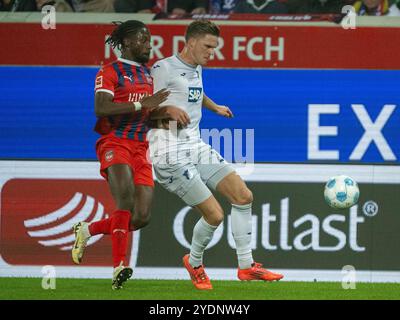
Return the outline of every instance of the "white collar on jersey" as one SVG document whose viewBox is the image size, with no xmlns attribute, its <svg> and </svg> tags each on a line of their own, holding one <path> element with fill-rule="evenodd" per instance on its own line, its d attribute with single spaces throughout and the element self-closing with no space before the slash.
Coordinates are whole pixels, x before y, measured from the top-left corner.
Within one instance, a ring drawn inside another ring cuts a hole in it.
<svg viewBox="0 0 400 320">
<path fill-rule="evenodd" d="M 196 69 L 198 65 L 193 65 L 188 63 L 181 58 L 179 54 L 176 54 L 174 55 L 178 60 L 179 61 L 185 65 L 191 68 Z"/>
<path fill-rule="evenodd" d="M 120 61 L 124 63 L 136 66 L 140 66 L 142 65 L 134 61 L 126 59 L 120 57 L 119 56 L 118 61 Z"/>
</svg>

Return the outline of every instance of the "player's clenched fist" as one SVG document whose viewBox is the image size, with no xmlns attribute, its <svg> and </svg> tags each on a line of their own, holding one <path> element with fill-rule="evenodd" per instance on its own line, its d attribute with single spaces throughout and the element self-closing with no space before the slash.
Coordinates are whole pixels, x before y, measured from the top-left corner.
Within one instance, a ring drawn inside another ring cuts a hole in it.
<svg viewBox="0 0 400 320">
<path fill-rule="evenodd" d="M 169 118 L 169 120 L 177 121 L 178 127 L 185 127 L 190 123 L 190 119 L 188 113 L 183 110 L 177 107 L 172 106 L 168 106 L 167 109 L 166 114 Z"/>
</svg>

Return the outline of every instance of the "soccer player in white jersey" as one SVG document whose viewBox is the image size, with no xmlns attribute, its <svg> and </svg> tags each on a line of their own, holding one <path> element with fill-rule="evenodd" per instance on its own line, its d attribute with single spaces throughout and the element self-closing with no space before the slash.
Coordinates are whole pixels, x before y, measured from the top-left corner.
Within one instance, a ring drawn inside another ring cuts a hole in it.
<svg viewBox="0 0 400 320">
<path fill-rule="evenodd" d="M 259 280 L 270 281 L 279 280 L 284 276 L 267 270 L 253 260 L 251 246 L 252 218 L 252 207 L 253 195 L 244 182 L 229 163 L 224 160 L 219 153 L 201 140 L 199 127 L 203 106 L 219 115 L 230 118 L 234 116 L 228 107 L 217 104 L 204 94 L 202 79 L 202 68 L 210 59 L 218 43 L 219 29 L 214 23 L 204 20 L 196 20 L 188 26 L 185 36 L 186 43 L 184 49 L 178 54 L 159 61 L 153 65 L 151 73 L 154 80 L 154 91 L 166 88 L 170 93 L 167 99 L 160 107 L 160 113 L 164 105 L 173 105 L 186 111 L 191 121 L 185 128 L 176 129 L 169 121 L 169 127 L 162 122 L 149 132 L 150 152 L 157 179 L 164 188 L 177 195 L 188 205 L 197 209 L 203 215 L 194 227 L 190 253 L 183 257 L 183 263 L 189 273 L 195 288 L 203 290 L 211 290 L 212 286 L 203 266 L 203 252 L 211 240 L 215 231 L 224 218 L 224 211 L 209 189 L 215 190 L 221 194 L 232 204 L 231 215 L 233 237 L 235 241 L 238 260 L 238 279 L 243 280 Z"/>
</svg>

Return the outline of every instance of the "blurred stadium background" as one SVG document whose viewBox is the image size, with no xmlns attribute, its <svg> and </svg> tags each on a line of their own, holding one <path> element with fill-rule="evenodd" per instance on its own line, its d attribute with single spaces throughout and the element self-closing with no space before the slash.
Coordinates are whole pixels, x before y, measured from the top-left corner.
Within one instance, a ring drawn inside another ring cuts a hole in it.
<svg viewBox="0 0 400 320">
<path fill-rule="evenodd" d="M 55 265 L 58 277 L 111 278 L 111 245 L 106 238 L 96 237 L 88 248 L 85 265 L 76 268 L 70 259 L 71 226 L 78 213 L 90 221 L 111 213 L 114 206 L 106 184 L 99 175 L 94 146 L 97 136 L 93 129 L 95 121 L 93 101 L 94 78 L 98 68 L 119 55 L 103 42 L 113 28 L 110 22 L 138 19 L 149 25 L 153 38 L 152 63 L 182 49 L 185 26 L 197 17 L 213 18 L 221 27 L 222 38 L 214 59 L 204 71 L 205 91 L 216 101 L 230 106 L 236 117 L 231 120 L 220 119 L 205 111 L 201 128 L 208 129 L 254 129 L 254 166 L 252 172 L 238 162 L 237 167 L 255 195 L 253 245 L 255 258 L 269 268 L 284 273 L 287 281 L 343 281 L 343 267 L 352 266 L 356 270 L 357 282 L 400 282 L 400 258 L 398 254 L 400 218 L 400 97 L 399 92 L 400 66 L 400 19 L 395 2 L 378 1 L 375 9 L 359 1 L 243 1 L 239 11 L 239 1 L 175 1 L 124 1 L 0 1 L 0 129 L 0 183 L 1 187 L 0 240 L 0 277 L 42 277 L 43 265 Z M 181 266 L 181 258 L 187 251 L 197 213 L 157 185 L 151 224 L 131 238 L 130 259 L 137 279 L 187 279 L 186 271 Z M 234 246 L 231 236 L 228 216 L 210 244 L 206 257 L 209 274 L 213 279 L 230 280 L 236 278 Z M 326 205 L 323 198 L 323 187 L 328 178 L 337 174 L 349 174 L 360 184 L 361 195 L 359 204 L 346 211 L 335 211 Z M 236 150 L 229 139 L 221 139 L 222 153 L 233 151 L 243 158 L 251 152 L 243 133 L 243 150 Z M 345 18 L 341 8 L 350 3 L 356 6 L 355 16 Z M 229 212 L 227 203 L 223 202 L 225 212 Z"/>
</svg>

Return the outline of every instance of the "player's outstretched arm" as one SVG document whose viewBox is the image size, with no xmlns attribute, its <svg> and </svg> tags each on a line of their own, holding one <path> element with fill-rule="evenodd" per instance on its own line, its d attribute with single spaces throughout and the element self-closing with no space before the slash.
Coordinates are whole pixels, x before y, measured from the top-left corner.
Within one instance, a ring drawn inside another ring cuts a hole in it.
<svg viewBox="0 0 400 320">
<path fill-rule="evenodd" d="M 217 104 L 207 96 L 204 93 L 203 96 L 203 106 L 208 109 L 218 114 L 219 115 L 230 118 L 234 117 L 233 116 L 233 114 L 229 107 Z"/>
<path fill-rule="evenodd" d="M 132 103 L 113 103 L 113 95 L 105 92 L 97 92 L 95 95 L 95 113 L 97 117 L 101 117 L 108 116 L 132 113 L 136 111 L 136 106 Z"/>
<path fill-rule="evenodd" d="M 164 88 L 153 94 L 154 95 L 144 97 L 140 102 L 143 108 L 147 108 L 152 109 L 156 108 L 161 104 L 166 101 L 170 93 L 166 88 Z"/>
<path fill-rule="evenodd" d="M 97 92 L 95 95 L 95 113 L 97 117 L 101 117 L 108 116 L 133 113 L 140 110 L 143 108 L 153 108 L 157 107 L 167 99 L 169 92 L 165 89 L 163 89 L 151 96 L 148 96 L 142 99 L 139 104 L 130 102 L 126 103 L 117 103 L 113 102 L 113 95 L 106 92 Z"/>
</svg>

